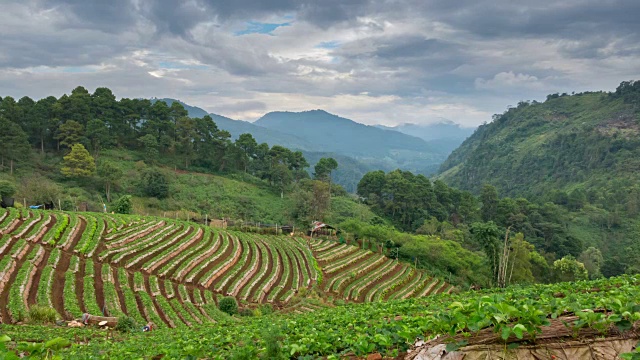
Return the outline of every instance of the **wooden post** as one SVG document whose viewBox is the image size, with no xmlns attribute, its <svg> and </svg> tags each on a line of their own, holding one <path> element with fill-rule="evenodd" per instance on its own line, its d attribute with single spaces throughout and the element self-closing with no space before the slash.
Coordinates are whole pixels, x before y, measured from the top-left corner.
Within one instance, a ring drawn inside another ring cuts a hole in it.
<svg viewBox="0 0 640 360">
<path fill-rule="evenodd" d="M 205 214 L 205 226 L 207 226 L 208 218 L 208 214 Z"/>
</svg>

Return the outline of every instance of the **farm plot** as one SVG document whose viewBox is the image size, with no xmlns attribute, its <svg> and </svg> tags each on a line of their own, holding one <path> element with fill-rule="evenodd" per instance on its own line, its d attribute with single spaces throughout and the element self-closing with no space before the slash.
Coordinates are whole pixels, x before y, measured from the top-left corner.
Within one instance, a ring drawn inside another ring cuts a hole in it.
<svg viewBox="0 0 640 360">
<path fill-rule="evenodd" d="M 153 322 L 157 326 L 170 328 L 213 323 L 222 316 L 216 307 L 219 296 L 233 296 L 246 306 L 258 303 L 272 303 L 282 310 L 303 289 L 318 285 L 332 296 L 355 302 L 401 299 L 451 291 L 451 286 L 407 265 L 359 248 L 329 241 L 281 236 L 270 236 L 215 229 L 188 222 L 148 217 L 93 213 L 9 209 L 0 211 L 0 319 L 2 323 L 23 322 L 31 307 L 38 305 L 54 308 L 60 317 L 67 320 L 80 317 L 84 312 L 102 316 L 130 316 L 140 323 Z M 317 306 L 296 302 L 294 313 L 313 311 Z"/>
</svg>

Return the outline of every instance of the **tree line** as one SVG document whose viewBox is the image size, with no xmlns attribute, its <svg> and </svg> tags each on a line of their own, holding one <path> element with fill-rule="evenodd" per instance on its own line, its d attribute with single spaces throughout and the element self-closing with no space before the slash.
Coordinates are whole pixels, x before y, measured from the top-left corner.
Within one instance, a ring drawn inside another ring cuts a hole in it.
<svg viewBox="0 0 640 360">
<path fill-rule="evenodd" d="M 229 132 L 219 128 L 210 116 L 191 118 L 180 103 L 174 102 L 169 106 L 164 102 L 145 99 L 117 99 L 110 89 L 103 87 L 98 88 L 92 93 L 79 85 L 73 91 L 58 98 L 51 96 L 36 101 L 26 96 L 16 100 L 10 96 L 0 97 L 0 155 L 3 167 L 5 163 L 12 173 L 16 162 L 29 162 L 30 148 L 42 154 L 49 152 L 74 154 L 62 171 L 69 176 L 95 175 L 95 166 L 66 166 L 76 161 L 91 161 L 83 151 L 87 150 L 92 159 L 96 158 L 106 149 L 118 148 L 143 152 L 146 163 L 155 164 L 168 157 L 183 168 L 221 173 L 244 172 L 265 180 L 282 191 L 292 182 L 309 177 L 306 169 L 310 166 L 300 151 L 294 151 L 278 145 L 258 144 L 251 134 L 243 134 L 233 141 Z"/>
</svg>

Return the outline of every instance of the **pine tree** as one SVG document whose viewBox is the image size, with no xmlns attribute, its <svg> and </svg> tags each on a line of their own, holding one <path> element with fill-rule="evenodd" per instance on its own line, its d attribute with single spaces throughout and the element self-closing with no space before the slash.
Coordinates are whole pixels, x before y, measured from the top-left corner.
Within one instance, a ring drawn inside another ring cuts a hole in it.
<svg viewBox="0 0 640 360">
<path fill-rule="evenodd" d="M 95 160 L 93 158 L 82 144 L 74 144 L 70 153 L 64 157 L 64 161 L 61 170 L 62 174 L 67 177 L 88 177 L 94 175 L 96 170 Z"/>
</svg>

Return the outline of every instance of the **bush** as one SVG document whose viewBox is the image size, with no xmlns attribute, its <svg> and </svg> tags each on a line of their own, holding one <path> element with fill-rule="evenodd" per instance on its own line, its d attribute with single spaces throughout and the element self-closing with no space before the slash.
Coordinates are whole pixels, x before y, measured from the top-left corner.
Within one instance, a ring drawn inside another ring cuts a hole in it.
<svg viewBox="0 0 640 360">
<path fill-rule="evenodd" d="M 281 342 L 284 338 L 284 337 L 280 328 L 274 326 L 270 326 L 272 327 L 263 330 L 262 335 L 262 339 L 265 344 L 265 358 L 272 359 L 287 359 L 288 357 L 283 353 L 282 349 L 283 347 Z"/>
<path fill-rule="evenodd" d="M 239 311 L 239 315 L 245 317 L 250 317 L 254 316 L 254 312 L 250 309 L 248 308 L 244 308 Z"/>
<path fill-rule="evenodd" d="M 224 298 L 220 300 L 218 306 L 220 310 L 230 315 L 233 315 L 238 313 L 238 305 L 235 298 L 231 297 L 224 297 Z"/>
<path fill-rule="evenodd" d="M 15 185 L 11 182 L 6 180 L 0 180 L 0 198 L 7 197 L 5 198 L 9 198 L 11 197 L 16 193 L 16 189 Z"/>
<path fill-rule="evenodd" d="M 28 322 L 32 324 L 44 324 L 55 323 L 57 316 L 57 312 L 53 309 L 49 307 L 40 305 L 33 305 L 29 310 L 27 316 Z"/>
<path fill-rule="evenodd" d="M 133 209 L 133 204 L 131 199 L 131 195 L 125 195 L 121 197 L 115 202 L 115 203 L 113 207 L 113 211 L 119 214 L 131 214 Z"/>
<path fill-rule="evenodd" d="M 137 328 L 138 326 L 134 319 L 130 317 L 126 316 L 118 317 L 118 321 L 115 327 L 116 330 L 125 333 L 130 332 L 134 332 Z"/>
<path fill-rule="evenodd" d="M 274 311 L 272 304 L 267 303 L 262 305 L 259 308 L 260 312 L 264 315 L 268 315 L 273 313 Z"/>
<path fill-rule="evenodd" d="M 142 185 L 141 187 L 145 195 L 151 197 L 155 197 L 161 199 L 168 197 L 169 193 L 169 187 L 168 181 L 164 174 L 158 170 L 147 170 L 142 177 Z"/>
</svg>

